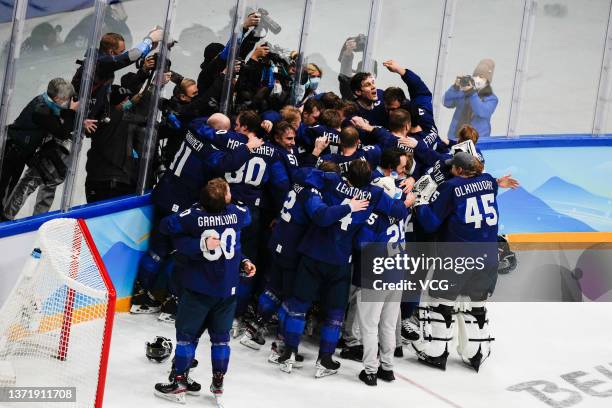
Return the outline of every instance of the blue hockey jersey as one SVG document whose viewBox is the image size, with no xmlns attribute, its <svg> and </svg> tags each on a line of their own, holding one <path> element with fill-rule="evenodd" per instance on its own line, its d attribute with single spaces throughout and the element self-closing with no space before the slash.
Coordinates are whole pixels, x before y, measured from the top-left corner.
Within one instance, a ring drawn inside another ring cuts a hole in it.
<svg viewBox="0 0 612 408">
<path fill-rule="evenodd" d="M 194 206 L 180 213 L 163 218 L 160 224 L 160 232 L 170 237 L 176 251 L 174 255 L 175 261 L 175 273 L 182 286 L 187 287 L 193 291 L 219 297 L 228 297 L 236 294 L 240 273 L 240 263 L 244 258 L 241 251 L 240 238 L 241 230 L 251 223 L 249 209 L 230 204 L 223 212 L 211 214 L 199 206 Z M 201 240 L 203 236 L 212 236 L 220 238 L 220 247 L 210 251 L 201 249 Z"/>
<path fill-rule="evenodd" d="M 324 227 L 315 224 L 309 227 L 299 246 L 300 252 L 314 259 L 331 264 L 344 265 L 351 262 L 351 256 L 354 236 L 363 225 L 373 211 L 400 219 L 406 218 L 408 211 L 401 200 L 393 200 L 379 187 L 369 185 L 359 188 L 351 186 L 336 173 L 326 173 L 324 186 L 321 192 L 324 203 L 329 206 L 348 204 L 352 198 L 365 199 L 369 200 L 369 205 L 367 209 L 357 212 L 351 212 L 330 226 Z"/>
<path fill-rule="evenodd" d="M 199 133 L 188 131 L 182 144 L 177 152 L 171 165 L 153 191 L 152 198 L 154 203 L 169 212 L 175 212 L 185 210 L 198 200 L 200 190 L 211 178 L 223 176 L 225 172 L 237 170 L 246 163 L 250 155 L 249 149 L 244 145 L 235 150 L 221 151 L 210 143 L 215 134 L 214 129 L 207 127 L 200 129 Z M 226 138 L 222 135 L 218 135 L 217 142 L 221 143 L 221 139 Z"/>
<path fill-rule="evenodd" d="M 350 163 L 356 160 L 362 160 L 367 161 L 373 169 L 379 165 L 382 152 L 380 147 L 376 145 L 366 145 L 357 149 L 356 152 L 349 156 L 346 156 L 340 153 L 324 155 L 320 157 L 319 162 L 326 161 L 332 161 L 340 166 L 342 176 L 347 174 Z"/>
<path fill-rule="evenodd" d="M 311 168 L 300 169 L 296 176 L 296 182 L 288 193 L 279 217 L 278 223 L 274 226 L 268 246 L 270 250 L 276 253 L 280 261 L 284 262 L 287 266 L 296 265 L 299 258 L 298 246 L 308 227 L 312 223 L 325 227 L 331 225 L 351 212 L 349 204 L 329 206 L 322 202 L 321 194 L 318 189 L 322 187 L 324 172 Z"/>
<path fill-rule="evenodd" d="M 496 199 L 498 188 L 497 181 L 490 174 L 485 173 L 473 178 L 454 177 L 441 184 L 429 203 L 415 207 L 420 225 L 429 233 L 439 231 L 440 240 L 446 242 L 496 242 L 498 231 L 498 211 Z"/>
</svg>

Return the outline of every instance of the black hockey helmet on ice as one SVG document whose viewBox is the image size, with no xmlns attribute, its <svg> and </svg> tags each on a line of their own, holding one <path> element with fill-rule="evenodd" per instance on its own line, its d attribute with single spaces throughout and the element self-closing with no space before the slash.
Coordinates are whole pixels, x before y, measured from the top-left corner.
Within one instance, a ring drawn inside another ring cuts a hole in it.
<svg viewBox="0 0 612 408">
<path fill-rule="evenodd" d="M 505 235 L 498 235 L 497 239 L 498 243 L 499 256 L 498 273 L 501 274 L 507 274 L 515 269 L 517 265 L 517 260 L 515 252 L 512 251 L 508 242 Z"/>
<path fill-rule="evenodd" d="M 168 359 L 172 353 L 173 347 L 172 341 L 170 339 L 160 336 L 156 336 L 153 342 L 146 342 L 146 355 L 149 360 L 154 362 L 161 363 Z"/>
</svg>

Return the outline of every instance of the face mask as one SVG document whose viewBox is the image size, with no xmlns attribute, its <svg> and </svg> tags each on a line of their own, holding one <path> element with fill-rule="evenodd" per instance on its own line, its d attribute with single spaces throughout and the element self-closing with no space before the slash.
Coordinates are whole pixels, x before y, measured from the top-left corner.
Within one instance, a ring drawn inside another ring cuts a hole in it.
<svg viewBox="0 0 612 408">
<path fill-rule="evenodd" d="M 476 90 L 480 90 L 484 88 L 487 84 L 487 80 L 483 78 L 478 76 L 474 76 L 473 78 L 474 82 L 475 86 L 474 84 Z"/>
<path fill-rule="evenodd" d="M 316 90 L 318 87 L 320 82 L 320 78 L 318 77 L 313 77 L 309 79 L 307 87 L 313 90 Z"/>
</svg>

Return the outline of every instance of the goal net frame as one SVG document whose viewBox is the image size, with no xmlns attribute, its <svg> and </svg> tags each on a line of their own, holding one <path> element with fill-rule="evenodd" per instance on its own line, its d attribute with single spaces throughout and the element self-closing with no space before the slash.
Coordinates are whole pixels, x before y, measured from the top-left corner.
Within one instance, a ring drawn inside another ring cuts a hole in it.
<svg viewBox="0 0 612 408">
<path fill-rule="evenodd" d="M 99 339 L 98 332 L 102 337 L 99 350 L 98 343 L 93 344 L 92 352 L 99 353 L 95 399 L 91 397 L 91 392 L 86 393 L 86 406 L 102 407 L 116 302 L 116 291 L 85 221 L 81 219 L 58 218 L 42 225 L 38 233 L 42 255 L 34 267 L 27 263 L 9 296 L 0 308 L 0 340 L 4 339 L 8 343 L 14 340 L 18 345 L 25 338 L 38 336 L 41 331 L 54 332 L 48 338 L 53 339 L 40 345 L 31 360 L 36 362 L 40 356 L 47 355 L 42 364 L 55 360 L 65 361 L 71 358 L 71 350 L 78 346 L 70 342 L 80 324 L 92 324 L 84 317 L 89 306 L 81 304 L 82 299 L 96 300 L 92 306 L 95 310 L 92 319 L 97 326 L 103 321 L 103 330 L 98 326 L 86 333 L 90 336 L 92 332 Z M 39 317 L 45 313 L 42 304 L 49 299 L 43 299 L 33 308 L 27 305 L 28 299 L 23 299 L 19 290 L 38 283 L 46 284 L 49 278 L 54 283 L 64 283 L 49 295 L 58 301 L 54 304 L 58 309 L 52 317 Z M 13 312 L 21 310 L 18 306 L 31 309 L 32 313 L 27 323 L 40 324 L 43 319 L 52 320 L 53 324 L 44 324 L 45 328 L 41 329 L 20 328 L 21 322 L 15 323 Z M 56 239 L 64 238 L 63 233 L 72 237 L 72 243 L 66 242 L 54 251 L 53 244 L 46 235 L 52 235 L 53 229 L 47 232 L 45 228 L 47 224 L 51 227 L 64 228 Z M 11 367 L 15 357 L 24 354 L 8 352 L 6 347 L 5 353 L 12 356 L 5 361 Z M 11 329 L 15 326 L 22 329 L 16 339 L 11 339 Z M 1 355 L 3 347 L 0 343 L 0 362 L 4 361 Z M 85 277 L 78 277 L 82 267 Z M 75 359 L 82 350 L 75 351 Z M 82 406 L 83 400 L 78 399 L 78 405 Z M 47 267 L 40 271 L 42 265 Z"/>
</svg>

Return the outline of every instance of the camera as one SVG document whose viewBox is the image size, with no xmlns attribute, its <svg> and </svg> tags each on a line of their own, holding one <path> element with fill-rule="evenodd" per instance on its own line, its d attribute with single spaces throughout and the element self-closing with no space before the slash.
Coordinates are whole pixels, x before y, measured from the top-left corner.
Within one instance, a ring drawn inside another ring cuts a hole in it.
<svg viewBox="0 0 612 408">
<path fill-rule="evenodd" d="M 261 21 L 258 28 L 268 30 L 275 34 L 279 34 L 282 28 L 277 22 L 270 17 L 269 13 L 266 9 L 260 8 L 256 11 L 261 14 Z"/>
<path fill-rule="evenodd" d="M 467 75 L 459 77 L 460 78 L 458 82 L 460 87 L 467 87 L 469 86 L 474 87 L 475 84 L 473 79 L 472 76 L 468 75 Z"/>
<path fill-rule="evenodd" d="M 363 34 L 360 34 L 354 37 L 351 37 L 346 41 L 351 40 L 355 41 L 356 45 L 355 52 L 363 52 L 365 49 L 366 44 L 367 40 L 367 36 Z"/>
</svg>

